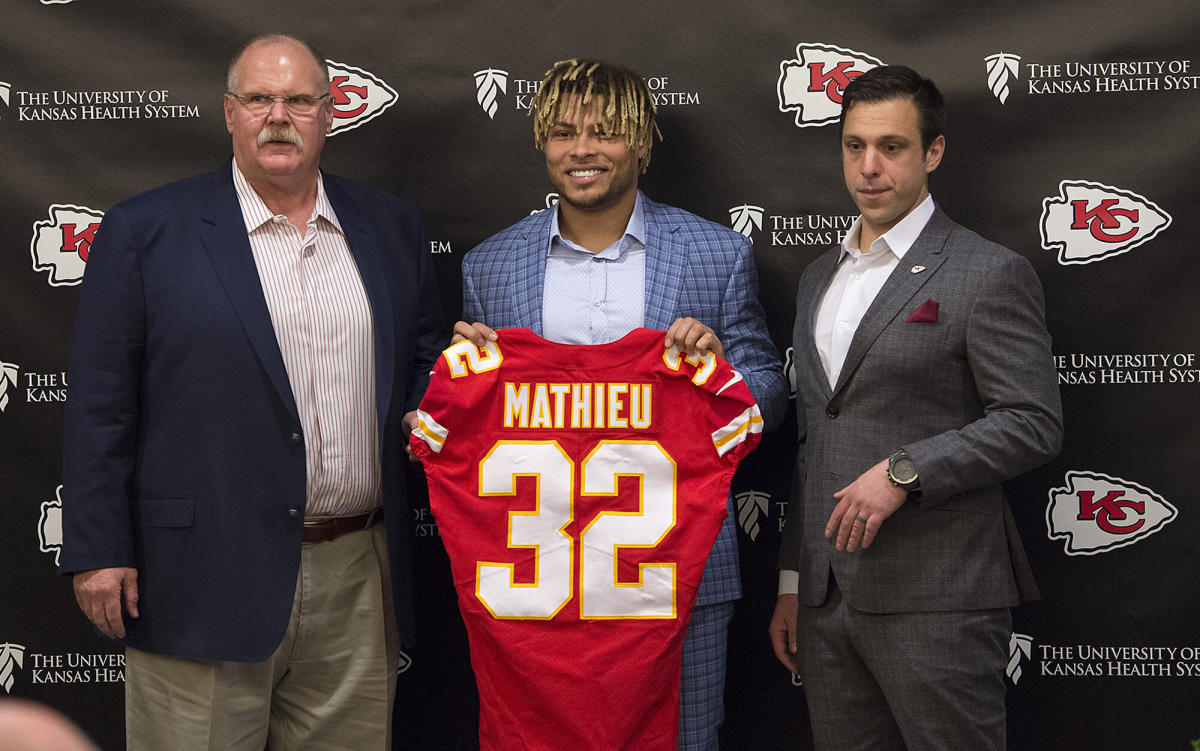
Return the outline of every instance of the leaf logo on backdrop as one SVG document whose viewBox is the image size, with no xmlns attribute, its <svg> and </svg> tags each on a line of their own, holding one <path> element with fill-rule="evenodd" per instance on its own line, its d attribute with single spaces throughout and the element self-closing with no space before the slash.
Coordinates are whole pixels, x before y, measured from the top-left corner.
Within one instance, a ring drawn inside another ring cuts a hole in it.
<svg viewBox="0 0 1200 751">
<path fill-rule="evenodd" d="M 9 401 L 9 390 L 11 386 L 15 390 L 18 385 L 18 379 L 19 365 L 0 361 L 0 412 L 3 412 L 7 406 Z"/>
<path fill-rule="evenodd" d="M 46 501 L 41 504 L 41 510 L 38 524 L 39 548 L 41 552 L 53 553 L 55 558 L 55 566 L 59 565 L 63 539 L 62 534 L 62 504 L 61 497 L 63 485 L 59 484 L 56 489 L 56 499 L 52 501 Z"/>
<path fill-rule="evenodd" d="M 755 228 L 761 230 L 764 211 L 762 207 L 745 204 L 729 209 L 731 227 L 749 238 Z"/>
<path fill-rule="evenodd" d="M 1023 673 L 1021 664 L 1031 657 L 1033 640 L 1030 636 L 1013 632 L 1010 637 L 1009 648 L 1009 660 L 1006 666 L 1006 674 L 1010 679 L 1015 687 L 1018 683 Z"/>
<path fill-rule="evenodd" d="M 79 284 L 83 277 L 89 252 L 104 213 L 87 207 L 65 204 L 53 204 L 48 209 L 49 219 L 34 223 L 31 250 L 34 271 L 50 271 L 48 282 L 52 286 L 71 286 Z"/>
<path fill-rule="evenodd" d="M 1016 55 L 1005 53 L 998 53 L 986 57 L 988 87 L 1001 104 L 1005 103 L 1010 93 L 1009 84 L 1010 79 L 1014 81 L 1018 78 L 1020 57 Z"/>
<path fill-rule="evenodd" d="M 1044 198 L 1040 226 L 1043 249 L 1058 251 L 1058 262 L 1062 265 L 1091 263 L 1127 252 L 1149 241 L 1171 225 L 1172 217 L 1148 199 L 1133 192 L 1094 182 L 1078 180 L 1062 180 L 1059 185 L 1059 196 Z"/>
<path fill-rule="evenodd" d="M 778 81 L 778 102 L 780 112 L 795 112 L 795 124 L 799 127 L 813 127 L 836 123 L 840 118 L 842 106 L 842 93 L 851 80 L 869 70 L 883 64 L 879 59 L 867 54 L 832 45 L 812 43 L 801 43 L 796 46 L 796 58 L 783 60 L 780 64 L 780 75 Z"/>
<path fill-rule="evenodd" d="M 1069 555 L 1094 555 L 1135 543 L 1156 532 L 1175 519 L 1178 513 L 1176 508 L 1152 490 L 1122 479 L 1095 472 L 1069 471 L 1066 475 L 1067 487 L 1050 489 L 1046 516 L 1049 539 L 1065 538 L 1064 550 Z"/>
<path fill-rule="evenodd" d="M 333 120 L 330 135 L 356 128 L 377 117 L 394 104 L 398 98 L 397 92 L 382 80 L 368 72 L 350 65 L 326 59 L 330 75 L 330 90 L 333 107 Z"/>
<path fill-rule="evenodd" d="M 498 108 L 498 101 L 499 94 L 507 92 L 508 72 L 501 70 L 489 68 L 475 72 L 474 77 L 476 92 L 476 98 L 479 105 L 488 116 L 493 120 Z"/>
<path fill-rule="evenodd" d="M 752 541 L 756 540 L 761 528 L 760 520 L 769 516 L 768 505 L 771 496 L 767 493 L 751 490 L 736 495 L 735 499 L 737 508 L 739 525 Z"/>
<path fill-rule="evenodd" d="M 0 100 L 6 107 L 10 105 L 11 87 L 11 83 L 0 81 Z M 2 118 L 1 114 L 0 118 Z"/>
<path fill-rule="evenodd" d="M 11 643 L 2 643 L 0 647 L 0 684 L 4 689 L 6 693 L 10 693 L 14 681 L 13 677 L 14 667 L 23 667 L 25 646 Z"/>
</svg>

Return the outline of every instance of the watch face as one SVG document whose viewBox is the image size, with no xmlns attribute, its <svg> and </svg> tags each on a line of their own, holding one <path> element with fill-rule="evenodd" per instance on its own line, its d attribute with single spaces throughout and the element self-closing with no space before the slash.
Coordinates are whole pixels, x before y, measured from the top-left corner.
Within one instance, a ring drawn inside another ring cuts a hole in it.
<svg viewBox="0 0 1200 751">
<path fill-rule="evenodd" d="M 905 456 L 899 457 L 894 460 L 890 469 L 892 476 L 897 483 L 904 484 L 908 484 L 914 481 L 917 476 L 916 468 L 914 462 L 909 458 Z"/>
</svg>

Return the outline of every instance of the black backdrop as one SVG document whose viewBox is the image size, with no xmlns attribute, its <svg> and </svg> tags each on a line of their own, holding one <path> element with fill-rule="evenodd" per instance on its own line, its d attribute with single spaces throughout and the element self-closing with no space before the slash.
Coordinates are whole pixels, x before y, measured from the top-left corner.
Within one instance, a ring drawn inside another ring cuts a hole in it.
<svg viewBox="0 0 1200 751">
<path fill-rule="evenodd" d="M 449 322 L 458 314 L 460 258 L 473 244 L 552 200 L 525 110 L 535 82 L 555 59 L 584 54 L 624 63 L 644 73 L 659 99 L 662 141 L 642 186 L 651 196 L 745 231 L 754 239 L 771 334 L 783 352 L 788 347 L 795 283 L 803 266 L 843 232 L 855 210 L 842 185 L 832 113 L 841 76 L 880 62 L 908 64 L 936 80 L 948 99 L 947 156 L 931 182 L 935 199 L 951 217 L 1031 258 L 1045 285 L 1069 433 L 1061 457 L 1010 484 L 1010 496 L 1046 598 L 1016 610 L 1009 688 L 1010 746 L 1019 749 L 1190 749 L 1200 740 L 1200 649 L 1196 501 L 1188 489 L 1198 457 L 1197 388 L 1200 377 L 1195 250 L 1200 108 L 1200 14 L 1189 0 L 975 3 L 928 0 L 886 5 L 819 1 L 607 3 L 358 0 L 354 2 L 6 0 L 0 39 L 0 694 L 38 699 L 63 709 L 108 748 L 122 747 L 122 662 L 117 649 L 91 631 L 54 566 L 59 538 L 60 428 L 69 335 L 90 235 L 106 208 L 131 193 L 215 167 L 229 156 L 220 100 L 228 56 L 248 36 L 277 29 L 312 39 L 330 58 L 339 117 L 322 162 L 331 171 L 378 184 L 422 205 Z M 787 504 L 794 424 L 791 419 L 747 461 L 736 481 L 745 594 L 734 621 L 723 745 L 728 749 L 809 748 L 801 690 L 772 657 L 765 631 L 774 598 L 774 557 Z M 477 704 L 444 553 L 427 507 L 418 507 L 417 527 L 422 637 L 400 678 L 398 739 L 415 748 L 472 749 Z"/>
</svg>

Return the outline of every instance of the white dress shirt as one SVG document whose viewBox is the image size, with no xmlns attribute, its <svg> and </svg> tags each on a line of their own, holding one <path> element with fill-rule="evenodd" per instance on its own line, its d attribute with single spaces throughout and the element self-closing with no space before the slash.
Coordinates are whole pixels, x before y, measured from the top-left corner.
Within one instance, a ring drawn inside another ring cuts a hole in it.
<svg viewBox="0 0 1200 751">
<path fill-rule="evenodd" d="M 863 317 L 887 279 L 900 263 L 934 213 L 933 196 L 928 196 L 887 232 L 875 239 L 865 254 L 858 250 L 862 218 L 858 217 L 842 241 L 837 268 L 819 305 L 814 325 L 815 344 L 831 388 L 835 388 L 853 337 Z M 793 570 L 780 570 L 778 594 L 793 594 L 798 592 L 799 573 Z M 799 504 L 804 499 L 792 499 Z"/>
<path fill-rule="evenodd" d="M 263 291 L 299 415 L 304 438 L 306 466 L 307 518 L 355 515 L 381 505 L 374 364 L 373 323 L 369 301 L 341 226 L 327 198 L 321 177 L 318 173 L 316 204 L 302 234 L 284 215 L 273 215 L 233 162 L 234 182 Z"/>
</svg>

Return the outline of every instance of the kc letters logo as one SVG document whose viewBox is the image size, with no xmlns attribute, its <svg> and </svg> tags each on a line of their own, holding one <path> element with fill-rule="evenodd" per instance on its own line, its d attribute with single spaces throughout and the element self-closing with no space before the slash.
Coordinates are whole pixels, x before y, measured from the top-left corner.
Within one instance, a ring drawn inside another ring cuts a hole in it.
<svg viewBox="0 0 1200 751">
<path fill-rule="evenodd" d="M 1177 509 L 1152 490 L 1123 479 L 1096 472 L 1070 471 L 1066 474 L 1067 487 L 1050 489 L 1047 511 L 1048 537 L 1065 539 L 1064 551 L 1069 555 L 1094 555 L 1135 543 L 1158 531 L 1177 517 Z"/>
<path fill-rule="evenodd" d="M 333 120 L 330 135 L 356 128 L 377 117 L 394 104 L 398 98 L 397 92 L 382 80 L 366 71 L 347 64 L 326 60 L 330 75 L 330 90 L 333 107 Z"/>
<path fill-rule="evenodd" d="M 799 127 L 816 127 L 838 122 L 841 114 L 843 91 L 852 79 L 884 63 L 871 55 L 832 45 L 813 43 L 801 43 L 796 46 L 796 58 L 783 60 L 780 64 L 780 75 L 778 81 L 778 103 L 780 112 L 795 112 L 795 124 Z"/>
<path fill-rule="evenodd" d="M 104 213 L 87 207 L 65 204 L 53 204 L 48 209 L 49 219 L 34 223 L 31 250 L 34 271 L 50 271 L 48 281 L 51 286 L 71 286 L 79 284 L 83 277 L 88 256 Z"/>
<path fill-rule="evenodd" d="M 1058 251 L 1058 262 L 1063 265 L 1092 263 L 1127 252 L 1151 240 L 1172 224 L 1172 217 L 1148 199 L 1133 192 L 1098 183 L 1079 180 L 1065 180 L 1059 183 L 1059 196 L 1044 198 L 1040 226 L 1043 249 Z"/>
</svg>

